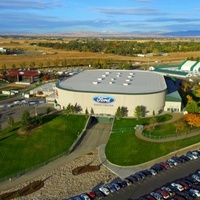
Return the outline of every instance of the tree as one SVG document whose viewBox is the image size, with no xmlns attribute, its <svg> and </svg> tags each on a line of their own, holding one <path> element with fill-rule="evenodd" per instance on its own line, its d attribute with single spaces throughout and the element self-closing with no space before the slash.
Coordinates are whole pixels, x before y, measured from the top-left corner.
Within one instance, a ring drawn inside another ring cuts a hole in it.
<svg viewBox="0 0 200 200">
<path fill-rule="evenodd" d="M 14 70 L 16 69 L 16 65 L 14 64 L 13 63 L 11 67 L 13 71 Z"/>
<path fill-rule="evenodd" d="M 176 132 L 178 132 L 184 130 L 186 126 L 185 122 L 183 120 L 179 120 L 175 122 L 174 125 L 176 128 Z"/>
<path fill-rule="evenodd" d="M 38 64 L 39 68 L 42 68 L 43 67 L 43 63 L 41 62 Z"/>
<path fill-rule="evenodd" d="M 158 123 L 158 121 L 156 117 L 152 117 L 151 119 L 150 117 L 149 124 L 149 125 L 153 127 L 153 130 L 155 128 Z"/>
<path fill-rule="evenodd" d="M 116 112 L 115 115 L 116 119 L 118 119 L 118 120 L 123 117 L 123 113 L 121 107 L 118 107 Z"/>
<path fill-rule="evenodd" d="M 88 116 L 89 114 L 87 107 L 85 110 L 85 115 Z"/>
<path fill-rule="evenodd" d="M 7 67 L 6 64 L 3 64 L 2 67 L 2 74 L 5 76 L 7 72 L 6 71 Z"/>
<path fill-rule="evenodd" d="M 49 107 L 47 107 L 46 112 L 48 115 L 51 111 L 51 108 Z"/>
<path fill-rule="evenodd" d="M 136 106 L 134 111 L 134 115 L 137 119 L 137 120 L 142 117 L 143 111 L 142 106 Z"/>
<path fill-rule="evenodd" d="M 10 114 L 8 117 L 8 125 L 11 127 L 15 126 L 14 125 L 14 119 Z"/>
<path fill-rule="evenodd" d="M 26 131 L 28 127 L 31 123 L 31 119 L 30 112 L 27 110 L 25 110 L 22 115 L 21 119 L 20 126 L 21 131 Z"/>
<path fill-rule="evenodd" d="M 193 100 L 194 101 L 188 101 L 188 103 L 186 105 L 185 110 L 189 113 L 194 113 L 192 114 L 197 113 L 199 113 L 200 109 L 197 102 Z"/>
<path fill-rule="evenodd" d="M 185 93 L 188 89 L 192 88 L 191 87 L 191 83 L 188 81 L 183 81 L 182 84 L 183 88 L 182 88 Z"/>
<path fill-rule="evenodd" d="M 34 68 L 35 66 L 35 62 L 33 60 L 30 64 L 30 68 Z"/>
<path fill-rule="evenodd" d="M 62 67 L 66 68 L 67 66 L 67 62 L 65 58 L 64 61 L 63 59 L 61 65 L 62 63 Z"/>
<path fill-rule="evenodd" d="M 184 118 L 190 126 L 199 127 L 200 127 L 200 114 L 196 114 L 191 113 L 184 115 Z"/>
<path fill-rule="evenodd" d="M 24 62 L 23 61 L 20 65 L 20 66 L 23 70 L 26 66 L 26 63 Z"/>
<path fill-rule="evenodd" d="M 58 67 L 59 63 L 59 61 L 57 60 L 54 61 L 54 66 L 57 67 Z"/>
<path fill-rule="evenodd" d="M 49 59 L 46 63 L 47 67 L 50 67 L 51 63 Z"/>
</svg>

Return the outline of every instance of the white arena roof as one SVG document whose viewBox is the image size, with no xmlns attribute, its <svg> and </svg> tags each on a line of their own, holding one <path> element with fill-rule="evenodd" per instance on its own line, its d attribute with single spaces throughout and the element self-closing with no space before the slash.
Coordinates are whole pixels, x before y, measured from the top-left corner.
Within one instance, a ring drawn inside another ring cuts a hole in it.
<svg viewBox="0 0 200 200">
<path fill-rule="evenodd" d="M 167 88 L 163 75 L 156 73 L 148 71 L 136 70 L 85 70 L 62 81 L 56 84 L 56 86 L 65 90 L 81 92 L 107 93 L 128 94 L 138 94 L 151 93 L 155 93 L 166 90 Z"/>
</svg>

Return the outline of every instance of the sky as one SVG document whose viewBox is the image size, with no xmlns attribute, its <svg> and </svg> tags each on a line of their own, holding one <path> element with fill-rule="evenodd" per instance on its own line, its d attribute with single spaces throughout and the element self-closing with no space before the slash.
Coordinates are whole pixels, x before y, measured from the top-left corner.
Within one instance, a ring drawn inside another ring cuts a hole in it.
<svg viewBox="0 0 200 200">
<path fill-rule="evenodd" d="M 100 1 L 94 0 L 0 0 L 0 34 L 53 34 L 66 33 L 89 32 L 93 32 L 109 34 L 118 33 L 127 33 L 142 32 L 146 33 L 153 32 L 171 32 L 193 30 L 200 30 L 200 0 L 98 0 Z"/>
</svg>

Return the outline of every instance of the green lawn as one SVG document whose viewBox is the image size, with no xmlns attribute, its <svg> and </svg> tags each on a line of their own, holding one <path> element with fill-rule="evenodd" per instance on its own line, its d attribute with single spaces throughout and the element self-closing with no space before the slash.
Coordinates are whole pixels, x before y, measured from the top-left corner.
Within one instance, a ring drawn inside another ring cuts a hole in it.
<svg viewBox="0 0 200 200">
<path fill-rule="evenodd" d="M 116 131 L 111 134 L 109 141 L 106 146 L 106 155 L 109 161 L 115 164 L 124 166 L 128 166 L 140 164 L 162 156 L 167 154 L 171 152 L 187 146 L 191 145 L 200 141 L 200 135 L 193 137 L 177 141 L 162 143 L 156 143 L 148 142 L 138 139 L 135 135 L 135 130 L 126 131 Z M 135 126 L 135 124 L 141 124 L 148 121 L 145 121 L 149 119 L 134 120 L 136 119 L 123 119 L 115 121 L 114 126 L 115 130 L 119 130 L 124 127 L 128 127 Z M 163 131 L 160 129 L 161 133 Z"/>
<path fill-rule="evenodd" d="M 9 129 L 5 130 L 0 133 L 0 178 L 4 177 L 9 175 L 31 167 L 44 162 L 56 156 L 65 152 L 67 153 L 69 149 L 77 137 L 78 132 L 80 133 L 83 129 L 86 123 L 86 117 L 81 115 L 70 115 L 68 116 L 64 115 L 60 115 L 53 118 L 49 118 L 47 123 L 37 128 L 30 133 L 25 135 L 18 134 L 17 130 L 9 131 Z"/>
</svg>

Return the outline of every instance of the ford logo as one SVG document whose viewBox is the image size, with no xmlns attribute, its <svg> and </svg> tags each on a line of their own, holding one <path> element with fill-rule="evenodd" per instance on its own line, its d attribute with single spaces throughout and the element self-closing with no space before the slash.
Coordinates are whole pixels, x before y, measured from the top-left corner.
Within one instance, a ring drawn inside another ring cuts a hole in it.
<svg viewBox="0 0 200 200">
<path fill-rule="evenodd" d="M 101 103 L 111 103 L 115 101 L 115 99 L 111 97 L 107 96 L 96 96 L 92 99 L 96 102 Z"/>
</svg>

